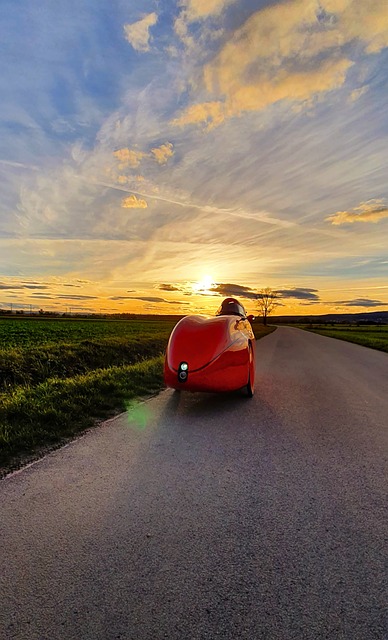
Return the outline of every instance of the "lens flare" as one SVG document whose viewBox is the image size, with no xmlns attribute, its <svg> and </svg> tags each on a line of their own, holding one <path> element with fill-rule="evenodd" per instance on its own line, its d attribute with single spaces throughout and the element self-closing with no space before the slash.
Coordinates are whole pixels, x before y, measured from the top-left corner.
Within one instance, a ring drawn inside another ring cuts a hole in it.
<svg viewBox="0 0 388 640">
<path fill-rule="evenodd" d="M 145 403 L 134 402 L 129 400 L 126 404 L 128 426 L 135 429 L 139 431 L 144 431 L 150 422 L 151 416 L 150 410 Z"/>
</svg>

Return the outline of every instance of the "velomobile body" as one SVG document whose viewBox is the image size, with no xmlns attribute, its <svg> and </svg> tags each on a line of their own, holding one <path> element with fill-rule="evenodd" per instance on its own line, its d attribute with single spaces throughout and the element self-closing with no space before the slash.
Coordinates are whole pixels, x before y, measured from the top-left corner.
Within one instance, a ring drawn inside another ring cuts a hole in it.
<svg viewBox="0 0 388 640">
<path fill-rule="evenodd" d="M 246 316 L 243 307 L 239 305 L 245 315 L 229 314 L 213 316 L 187 316 L 180 320 L 171 333 L 166 352 L 164 371 L 164 380 L 166 385 L 175 389 L 181 390 L 215 392 L 223 392 L 235 390 L 245 387 L 249 396 L 253 395 L 255 371 L 255 339 L 250 322 Z"/>
</svg>

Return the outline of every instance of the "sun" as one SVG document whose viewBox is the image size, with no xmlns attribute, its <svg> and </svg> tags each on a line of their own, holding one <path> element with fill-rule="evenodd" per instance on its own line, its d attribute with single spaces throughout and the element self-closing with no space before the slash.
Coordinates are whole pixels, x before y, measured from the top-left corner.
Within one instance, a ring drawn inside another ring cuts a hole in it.
<svg viewBox="0 0 388 640">
<path fill-rule="evenodd" d="M 197 282 L 193 283 L 192 287 L 194 292 L 209 292 L 209 294 L 211 289 L 215 284 L 214 279 L 209 275 L 205 275 Z"/>
</svg>

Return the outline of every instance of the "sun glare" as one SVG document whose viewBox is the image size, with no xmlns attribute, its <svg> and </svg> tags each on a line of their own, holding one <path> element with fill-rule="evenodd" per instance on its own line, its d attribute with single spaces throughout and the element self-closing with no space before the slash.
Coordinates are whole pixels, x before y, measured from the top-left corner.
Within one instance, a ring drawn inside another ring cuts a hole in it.
<svg viewBox="0 0 388 640">
<path fill-rule="evenodd" d="M 193 283 L 192 287 L 194 292 L 209 292 L 209 294 L 211 289 L 215 284 L 215 283 L 213 279 L 210 275 L 205 275 L 197 282 Z"/>
</svg>

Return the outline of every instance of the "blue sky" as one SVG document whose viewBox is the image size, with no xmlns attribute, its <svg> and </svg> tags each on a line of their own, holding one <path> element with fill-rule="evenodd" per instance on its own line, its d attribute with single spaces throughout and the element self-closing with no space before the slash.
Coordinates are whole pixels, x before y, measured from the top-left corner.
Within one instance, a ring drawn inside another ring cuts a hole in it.
<svg viewBox="0 0 388 640">
<path fill-rule="evenodd" d="M 385 0 L 291 0 L 287 1 L 189 0 L 161 2 L 26 1 L 0 3 L 2 73 L 0 77 L 0 305 L 41 306 L 52 309 L 68 306 L 110 310 L 187 313 L 217 308 L 215 297 L 238 291 L 251 311 L 255 306 L 251 293 L 267 285 L 281 292 L 285 311 L 300 313 L 307 299 L 313 312 L 388 309 L 388 118 L 386 106 L 388 87 L 388 12 Z M 34 282 L 47 288 L 37 291 L 25 287 Z"/>
</svg>

